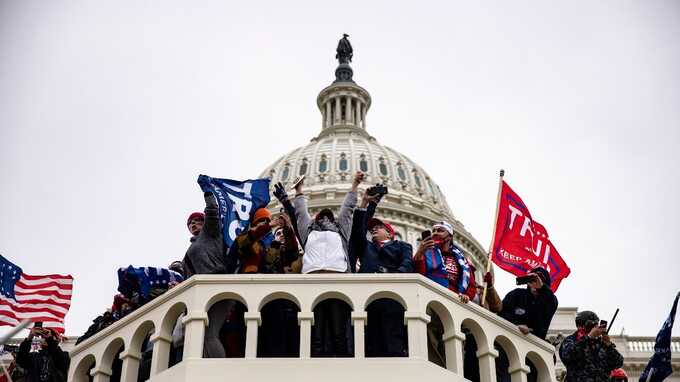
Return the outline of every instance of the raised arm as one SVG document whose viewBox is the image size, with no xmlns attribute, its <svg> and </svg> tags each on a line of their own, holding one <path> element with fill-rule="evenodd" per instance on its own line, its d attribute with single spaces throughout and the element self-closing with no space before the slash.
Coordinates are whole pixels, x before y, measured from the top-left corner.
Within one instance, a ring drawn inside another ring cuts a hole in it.
<svg viewBox="0 0 680 382">
<path fill-rule="evenodd" d="M 354 177 L 351 189 L 347 194 L 342 204 L 338 218 L 338 223 L 344 237 L 350 237 L 352 228 L 352 215 L 357 205 L 358 196 L 357 198 L 359 184 L 364 180 L 364 174 L 358 170 Z"/>
<path fill-rule="evenodd" d="M 205 219 L 204 223 L 203 230 L 206 234 L 212 237 L 219 237 L 220 233 L 219 210 L 217 202 L 213 194 L 209 192 L 205 192 L 204 197 L 206 205 L 205 212 Z"/>
<path fill-rule="evenodd" d="M 308 211 L 307 201 L 304 196 L 302 192 L 302 187 L 305 181 L 300 181 L 296 186 L 296 195 L 293 201 L 292 205 L 295 211 L 295 219 L 298 230 L 300 240 L 303 245 L 306 240 L 308 234 L 309 226 L 312 220 L 310 215 Z"/>
</svg>

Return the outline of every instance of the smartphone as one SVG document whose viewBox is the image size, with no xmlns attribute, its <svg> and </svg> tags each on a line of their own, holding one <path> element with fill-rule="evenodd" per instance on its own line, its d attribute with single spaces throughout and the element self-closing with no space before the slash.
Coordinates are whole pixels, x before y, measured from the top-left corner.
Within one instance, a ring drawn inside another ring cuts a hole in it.
<svg viewBox="0 0 680 382">
<path fill-rule="evenodd" d="M 421 240 L 425 240 L 431 237 L 432 234 L 430 230 L 424 230 L 426 231 L 422 231 L 421 236 Z"/>
<path fill-rule="evenodd" d="M 606 320 L 600 320 L 599 325 L 601 327 L 606 327 L 608 323 Z"/>
<path fill-rule="evenodd" d="M 516 278 L 516 285 L 523 285 L 527 284 L 532 281 L 533 281 L 535 276 L 533 275 L 528 275 L 524 276 L 521 276 Z"/>
<path fill-rule="evenodd" d="M 301 175 L 294 183 L 292 186 L 293 190 L 294 189 L 305 179 L 305 175 Z"/>
<path fill-rule="evenodd" d="M 34 325 L 35 328 L 43 328 L 43 322 L 35 322 Z"/>
</svg>

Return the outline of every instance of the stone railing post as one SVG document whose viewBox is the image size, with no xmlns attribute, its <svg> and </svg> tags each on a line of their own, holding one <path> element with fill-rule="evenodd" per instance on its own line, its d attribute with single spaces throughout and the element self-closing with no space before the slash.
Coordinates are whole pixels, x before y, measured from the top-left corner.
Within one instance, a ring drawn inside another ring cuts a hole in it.
<svg viewBox="0 0 680 382">
<path fill-rule="evenodd" d="M 136 382 L 138 377 L 138 372 L 140 364 L 141 356 L 140 352 L 131 352 L 128 350 L 124 350 L 120 355 L 120 359 L 122 360 L 121 377 L 121 382 Z"/>
<path fill-rule="evenodd" d="M 153 344 L 153 349 L 150 375 L 153 376 L 168 368 L 169 363 L 169 356 L 171 347 L 172 339 L 169 335 L 158 333 L 153 335 L 152 335 L 149 341 Z"/>
<path fill-rule="evenodd" d="M 430 317 L 426 314 L 422 312 L 418 312 L 406 311 L 404 314 L 404 322 L 407 326 L 408 330 L 408 344 L 409 358 L 414 359 L 421 359 L 428 360 L 427 337 L 427 325 L 430 321 Z"/>
<path fill-rule="evenodd" d="M 245 358 L 252 359 L 256 358 L 257 356 L 258 329 L 261 324 L 261 316 L 260 312 L 244 312 L 244 320 L 246 324 L 246 339 L 245 354 Z"/>
<path fill-rule="evenodd" d="M 194 311 L 187 314 L 182 320 L 185 330 L 184 348 L 183 357 L 184 359 L 195 358 L 202 358 L 203 354 L 203 350 L 205 331 L 208 324 L 208 316 L 206 312 L 202 311 Z"/>
<path fill-rule="evenodd" d="M 367 314 L 364 310 L 360 312 L 351 312 L 351 321 L 354 328 L 354 354 L 355 358 L 365 358 L 365 326 L 367 323 Z"/>
<path fill-rule="evenodd" d="M 477 357 L 479 361 L 480 382 L 496 382 L 495 360 L 499 355 L 498 351 L 492 348 L 488 350 L 481 350 L 477 352 Z"/>
<path fill-rule="evenodd" d="M 464 335 L 456 332 L 452 333 L 446 332 L 443 334 L 443 338 L 446 361 L 446 368 L 456 374 L 463 375 L 464 371 L 463 344 L 465 337 Z"/>
<path fill-rule="evenodd" d="M 300 327 L 300 358 L 307 359 L 311 357 L 311 326 L 314 325 L 314 312 L 298 312 L 298 323 Z"/>
<path fill-rule="evenodd" d="M 521 366 L 514 368 L 510 368 L 508 371 L 511 377 L 511 381 L 514 382 L 527 382 L 527 376 L 530 371 L 530 368 L 525 365 L 521 365 Z"/>
</svg>

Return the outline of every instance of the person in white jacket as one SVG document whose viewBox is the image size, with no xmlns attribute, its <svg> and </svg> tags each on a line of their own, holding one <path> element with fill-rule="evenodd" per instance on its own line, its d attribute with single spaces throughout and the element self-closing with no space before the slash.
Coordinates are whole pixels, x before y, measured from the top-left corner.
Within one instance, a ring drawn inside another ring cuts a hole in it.
<svg viewBox="0 0 680 382">
<path fill-rule="evenodd" d="M 347 273 L 351 272 L 349 257 L 349 239 L 351 231 L 353 211 L 357 204 L 357 188 L 364 178 L 364 173 L 357 172 L 353 180 L 351 189 L 347 194 L 340 209 L 337 219 L 330 209 L 323 209 L 312 219 L 308 210 L 307 201 L 302 192 L 303 181 L 299 181 L 296 185 L 296 196 L 293 201 L 299 233 L 304 252 L 302 259 L 302 273 Z M 348 337 L 349 330 L 349 307 L 342 301 L 335 299 L 330 299 L 321 302 L 314 309 L 314 325 L 312 329 L 312 341 L 311 352 L 313 357 L 352 357 L 351 342 Z"/>
<path fill-rule="evenodd" d="M 303 181 L 299 181 L 296 187 L 296 195 L 293 201 L 296 215 L 297 225 L 304 250 L 302 273 L 345 272 L 350 272 L 349 251 L 349 239 L 351 231 L 353 211 L 357 204 L 357 192 L 358 186 L 363 180 L 365 175 L 361 172 L 357 172 L 354 178 L 351 189 L 346 195 L 336 219 L 331 209 L 323 209 L 312 219 L 308 211 L 307 200 L 302 192 Z"/>
</svg>

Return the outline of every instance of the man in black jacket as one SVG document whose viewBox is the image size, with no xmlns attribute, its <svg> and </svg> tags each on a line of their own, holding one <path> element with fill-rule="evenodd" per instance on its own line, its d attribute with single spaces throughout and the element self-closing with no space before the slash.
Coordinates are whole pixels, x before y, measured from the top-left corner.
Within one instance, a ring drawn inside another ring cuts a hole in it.
<svg viewBox="0 0 680 382">
<path fill-rule="evenodd" d="M 16 360 L 17 364 L 25 370 L 25 382 L 66 382 L 70 360 L 68 353 L 62 350 L 59 346 L 58 334 L 49 329 L 44 329 L 40 327 L 33 327 L 28 336 L 20 345 Z M 32 348 L 36 344 L 39 348 Z"/>
<path fill-rule="evenodd" d="M 356 271 L 357 259 L 359 262 L 358 273 L 408 273 L 413 272 L 412 248 L 410 244 L 394 239 L 394 231 L 389 224 L 372 217 L 380 197 L 376 195 L 370 195 L 367 190 L 360 205 L 354 212 L 350 242 L 351 271 Z M 369 316 L 366 332 L 367 341 L 366 348 L 366 357 L 384 357 L 407 356 L 408 352 L 406 345 L 406 329 L 404 325 L 404 308 L 396 301 L 389 299 L 379 299 L 370 304 L 366 309 Z M 367 233 L 370 229 L 371 240 L 367 240 Z"/>
<path fill-rule="evenodd" d="M 528 274 L 534 276 L 532 280 L 528 283 L 526 288 L 517 288 L 508 293 L 504 298 L 502 302 L 502 310 L 499 315 L 509 321 L 518 326 L 518 328 L 523 334 L 527 334 L 531 333 L 542 339 L 545 339 L 552 318 L 557 309 L 558 301 L 550 288 L 550 275 L 543 267 L 536 267 Z"/>
<path fill-rule="evenodd" d="M 565 382 L 608 382 L 610 378 L 610 373 L 623 365 L 623 357 L 616 349 L 615 345 L 610 339 L 606 331 L 606 325 L 600 325 L 599 318 L 594 312 L 584 311 L 577 314 L 576 319 L 577 331 L 568 337 L 561 343 L 559 351 L 560 357 L 567 369 Z"/>
</svg>

